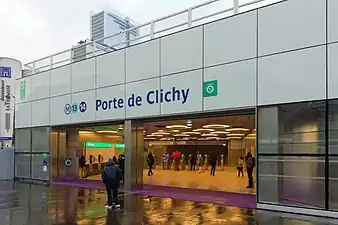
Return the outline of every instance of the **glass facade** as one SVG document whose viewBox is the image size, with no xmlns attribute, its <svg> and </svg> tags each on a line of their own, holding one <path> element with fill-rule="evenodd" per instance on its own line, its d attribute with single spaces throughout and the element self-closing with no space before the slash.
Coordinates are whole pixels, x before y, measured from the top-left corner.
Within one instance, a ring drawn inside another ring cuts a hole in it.
<svg viewBox="0 0 338 225">
<path fill-rule="evenodd" d="M 301 207 L 306 208 L 314 208 L 334 211 L 338 211 L 338 195 L 336 191 L 338 186 L 338 100 L 330 100 L 326 101 L 318 101 L 278 105 L 259 107 L 257 118 L 258 172 L 258 203 Z"/>
<path fill-rule="evenodd" d="M 38 128 L 33 128 L 15 129 L 15 177 L 18 178 L 32 179 L 45 180 L 49 180 L 49 173 L 50 167 L 49 163 L 50 143 L 50 127 L 36 127 Z"/>
</svg>

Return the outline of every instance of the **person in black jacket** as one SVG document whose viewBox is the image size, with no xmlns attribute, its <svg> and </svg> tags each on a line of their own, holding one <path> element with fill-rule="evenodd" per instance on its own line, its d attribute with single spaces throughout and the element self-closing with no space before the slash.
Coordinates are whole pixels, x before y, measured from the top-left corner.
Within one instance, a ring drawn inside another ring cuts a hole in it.
<svg viewBox="0 0 338 225">
<path fill-rule="evenodd" d="M 114 163 L 112 159 L 108 159 L 107 165 L 104 169 L 102 173 L 102 182 L 106 185 L 107 195 L 108 199 L 106 207 L 110 209 L 112 208 L 114 202 L 116 208 L 119 208 L 120 206 L 118 203 L 118 189 L 121 178 L 121 173 L 119 169 Z"/>
<path fill-rule="evenodd" d="M 86 165 L 86 160 L 84 155 L 81 155 L 80 159 L 79 157 L 79 162 L 80 168 L 81 178 L 85 178 L 86 176 L 86 167 L 85 169 Z"/>
<path fill-rule="evenodd" d="M 125 161 L 125 155 L 123 154 L 121 154 L 119 155 L 118 164 L 121 171 L 122 179 L 123 184 L 124 182 L 124 177 Z"/>
<path fill-rule="evenodd" d="M 215 172 L 217 163 L 217 157 L 215 154 L 211 156 L 210 159 L 211 170 L 210 173 L 211 176 L 215 176 Z"/>
<path fill-rule="evenodd" d="M 154 164 L 155 161 L 153 156 L 152 153 L 149 153 L 147 158 L 148 168 L 149 166 L 148 176 L 152 176 L 153 174 L 152 168 Z"/>
</svg>

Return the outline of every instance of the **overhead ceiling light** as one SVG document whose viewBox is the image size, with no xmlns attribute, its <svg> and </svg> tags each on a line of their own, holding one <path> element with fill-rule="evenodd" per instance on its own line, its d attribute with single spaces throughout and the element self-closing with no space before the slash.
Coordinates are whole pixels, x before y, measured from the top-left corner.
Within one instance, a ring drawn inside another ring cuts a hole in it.
<svg viewBox="0 0 338 225">
<path fill-rule="evenodd" d="M 219 140 L 219 138 L 217 137 L 208 137 L 205 139 L 210 140 Z"/>
<path fill-rule="evenodd" d="M 163 132 L 159 131 L 157 132 L 152 133 L 152 135 L 170 135 L 170 133 L 166 132 L 161 131 Z"/>
<path fill-rule="evenodd" d="M 144 140 L 155 140 L 155 138 L 144 138 Z"/>
<path fill-rule="evenodd" d="M 108 131 L 101 130 L 99 131 L 95 131 L 98 133 L 111 133 L 115 134 L 119 132 L 116 131 L 112 131 L 106 130 Z"/>
<path fill-rule="evenodd" d="M 199 135 L 202 133 L 198 132 L 190 131 L 192 132 L 183 132 L 183 134 L 194 135 Z"/>
<path fill-rule="evenodd" d="M 168 129 L 185 129 L 190 128 L 188 126 L 184 125 L 170 125 L 165 127 Z"/>
<path fill-rule="evenodd" d="M 218 135 L 217 134 L 209 133 L 207 134 L 203 134 L 200 136 L 205 137 L 217 137 Z"/>
<path fill-rule="evenodd" d="M 229 128 L 230 126 L 229 125 L 215 124 L 211 124 L 209 125 L 204 125 L 203 128 L 207 128 L 207 129 L 211 128 L 216 129 Z"/>
<path fill-rule="evenodd" d="M 176 137 L 190 137 L 190 135 L 186 134 L 176 134 L 172 136 Z"/>
<path fill-rule="evenodd" d="M 171 131 L 176 133 L 181 131 L 179 130 L 171 130 Z"/>
<path fill-rule="evenodd" d="M 203 141 L 207 140 L 207 138 L 199 138 L 196 140 Z"/>
<path fill-rule="evenodd" d="M 89 131 L 79 131 L 79 134 L 93 134 L 95 132 Z"/>
<path fill-rule="evenodd" d="M 233 128 L 229 129 L 227 129 L 225 130 L 231 132 L 236 131 L 249 131 L 249 129 L 243 128 Z"/>
<path fill-rule="evenodd" d="M 195 132 L 213 132 L 216 130 L 212 129 L 201 128 L 193 130 Z"/>
<path fill-rule="evenodd" d="M 252 134 L 248 134 L 247 136 L 251 136 L 255 137 L 257 135 L 254 133 L 250 133 Z"/>
<path fill-rule="evenodd" d="M 123 125 L 120 125 L 119 128 L 119 130 L 123 130 Z"/>
<path fill-rule="evenodd" d="M 196 140 L 198 138 L 196 137 L 190 137 L 191 140 Z"/>
<path fill-rule="evenodd" d="M 233 137 L 236 136 L 234 137 L 238 136 L 236 137 L 243 136 L 244 136 L 244 134 L 238 133 L 233 133 L 231 134 L 227 134 L 227 136 L 231 137 L 229 136 Z"/>
<path fill-rule="evenodd" d="M 230 137 L 226 138 L 227 140 L 238 139 L 242 139 L 242 137 L 237 137 L 239 136 L 235 137 Z"/>
<path fill-rule="evenodd" d="M 162 138 L 159 140 L 164 141 L 169 141 L 174 140 L 174 138 L 170 138 L 166 137 L 167 138 Z"/>
<path fill-rule="evenodd" d="M 214 134 L 229 134 L 229 132 L 225 131 L 217 131 L 213 132 L 210 133 Z"/>
<path fill-rule="evenodd" d="M 178 141 L 189 141 L 189 138 L 188 137 L 184 137 L 184 138 L 175 139 Z"/>
<path fill-rule="evenodd" d="M 226 140 L 226 138 L 218 138 L 218 140 Z"/>
<path fill-rule="evenodd" d="M 164 135 L 160 135 L 150 134 L 152 135 L 147 135 L 147 137 L 162 137 Z"/>
</svg>

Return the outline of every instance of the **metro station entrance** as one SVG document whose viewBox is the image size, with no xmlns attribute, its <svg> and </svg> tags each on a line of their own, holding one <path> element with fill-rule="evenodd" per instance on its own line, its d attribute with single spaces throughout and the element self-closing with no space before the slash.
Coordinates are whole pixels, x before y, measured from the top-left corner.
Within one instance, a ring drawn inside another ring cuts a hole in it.
<svg viewBox="0 0 338 225">
<path fill-rule="evenodd" d="M 144 167 L 143 184 L 198 189 L 221 191 L 239 193 L 256 194 L 255 184 L 252 189 L 248 187 L 248 172 L 246 169 L 246 159 L 248 155 L 256 156 L 256 134 L 254 114 L 246 114 L 227 116 L 154 122 L 144 123 Z M 149 160 L 152 156 L 154 160 L 151 172 L 149 174 Z M 252 176 L 255 177 L 255 169 Z"/>
</svg>

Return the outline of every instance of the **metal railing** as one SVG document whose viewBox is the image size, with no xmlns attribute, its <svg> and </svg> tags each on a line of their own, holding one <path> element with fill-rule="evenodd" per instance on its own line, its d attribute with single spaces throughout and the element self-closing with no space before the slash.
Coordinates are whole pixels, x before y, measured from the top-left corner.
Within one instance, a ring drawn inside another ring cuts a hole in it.
<svg viewBox="0 0 338 225">
<path fill-rule="evenodd" d="M 69 49 L 33 61 L 28 63 L 24 64 L 24 68 L 23 75 L 26 76 L 41 72 L 88 58 L 96 56 L 124 48 L 172 33 L 200 25 L 230 16 L 242 12 L 277 2 L 286 1 L 284 0 L 253 0 L 248 2 L 248 0 L 232 0 L 232 7 L 225 8 L 222 4 L 229 3 L 231 0 L 210 0 L 206 2 L 172 14 L 129 29 L 122 32 L 93 41 L 88 40 L 84 43 Z M 76 50 L 81 48 L 85 52 L 80 55 L 75 55 Z M 131 31 L 138 31 L 139 35 L 132 38 Z M 171 21 L 169 20 L 175 20 L 170 24 L 165 24 Z"/>
</svg>

